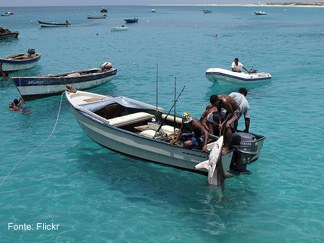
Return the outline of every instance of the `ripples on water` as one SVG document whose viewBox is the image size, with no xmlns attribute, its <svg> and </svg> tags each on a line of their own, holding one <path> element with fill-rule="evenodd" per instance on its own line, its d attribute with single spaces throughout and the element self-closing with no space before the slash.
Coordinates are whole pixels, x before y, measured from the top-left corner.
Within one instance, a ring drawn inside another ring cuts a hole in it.
<svg viewBox="0 0 324 243">
<path fill-rule="evenodd" d="M 238 57 L 247 67 L 270 72 L 274 78 L 268 84 L 250 89 L 248 97 L 252 110 L 251 130 L 266 136 L 260 159 L 249 167 L 254 173 L 250 176 L 239 176 L 226 181 L 224 193 L 208 185 L 205 177 L 174 169 L 130 159 L 106 150 L 93 143 L 82 131 L 70 113 L 65 98 L 55 133 L 47 143 L 21 162 L 1 187 L 2 224 L 0 231 L 5 241 L 103 241 L 110 240 L 115 241 L 234 242 L 281 241 L 302 242 L 307 241 L 318 242 L 323 241 L 322 231 L 323 227 L 323 137 L 320 129 L 324 118 L 323 103 L 323 35 L 323 9 L 313 8 L 267 8 L 268 15 L 260 18 L 253 15 L 254 8 L 238 7 L 215 7 L 211 15 L 203 15 L 201 7 L 160 7 L 154 15 L 148 7 L 110 7 L 107 19 L 90 21 L 86 19 L 87 15 L 99 11 L 98 7 L 63 8 L 14 8 L 15 15 L 2 20 L 1 25 L 21 32 L 18 40 L 2 41 L 0 47 L 1 56 L 23 52 L 32 47 L 44 55 L 36 68 L 16 74 L 27 75 L 53 74 L 99 66 L 104 61 L 111 61 L 118 69 L 117 77 L 112 81 L 92 91 L 109 95 L 122 95 L 155 104 L 155 86 L 158 63 L 159 91 L 159 105 L 169 111 L 174 98 L 174 83 L 176 78 L 178 92 L 186 85 L 185 90 L 177 105 L 177 112 L 189 111 L 198 118 L 207 104 L 211 93 L 229 93 L 239 87 L 223 87 L 210 83 L 205 77 L 205 70 L 210 67 L 228 68 L 234 57 Z M 2 137 L 0 173 L 1 179 L 34 148 L 47 138 L 55 123 L 60 101 L 59 96 L 34 101 L 27 103 L 34 109 L 30 115 L 23 115 L 7 111 L 7 103 L 19 95 L 10 81 L 0 81 L 0 100 L 2 124 L 0 132 Z M 8 222 L 36 224 L 40 222 L 61 224 L 58 232 L 15 232 L 6 230 Z M 66 18 L 73 24 L 70 28 L 41 29 L 36 20 L 64 21 Z M 140 19 L 138 24 L 129 26 L 128 32 L 110 33 L 110 27 L 123 24 L 123 19 L 134 16 Z"/>
</svg>

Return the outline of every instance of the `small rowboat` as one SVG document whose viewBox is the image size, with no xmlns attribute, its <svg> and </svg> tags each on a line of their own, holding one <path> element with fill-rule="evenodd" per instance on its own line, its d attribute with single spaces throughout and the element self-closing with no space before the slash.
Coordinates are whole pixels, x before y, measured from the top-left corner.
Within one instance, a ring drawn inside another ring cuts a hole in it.
<svg viewBox="0 0 324 243">
<path fill-rule="evenodd" d="M 132 19 L 125 19 L 123 20 L 127 23 L 137 23 L 138 22 L 138 18 L 134 18 Z"/>
<path fill-rule="evenodd" d="M 268 14 L 264 11 L 254 11 L 254 14 L 257 15 L 266 15 Z"/>
<path fill-rule="evenodd" d="M 113 31 L 127 31 L 128 29 L 128 27 L 124 26 L 120 26 L 118 27 L 112 27 L 110 28 L 112 32 Z"/>
<path fill-rule="evenodd" d="M 272 76 L 271 77 L 270 73 L 264 72 L 253 72 L 249 73 L 239 72 L 235 72 L 228 70 L 220 68 L 210 68 L 206 70 L 206 77 L 209 81 L 216 82 L 219 84 L 223 85 L 240 84 L 245 84 L 262 83 L 262 82 L 270 80 Z"/>
<path fill-rule="evenodd" d="M 91 15 L 87 16 L 87 19 L 105 19 L 107 16 L 107 14 L 103 14 L 101 15 Z"/>
<path fill-rule="evenodd" d="M 65 22 L 48 22 L 38 21 L 38 23 L 39 23 L 41 27 L 67 27 L 71 25 L 71 23 L 68 23 L 70 22 L 66 20 Z"/>
<path fill-rule="evenodd" d="M 0 58 L 0 72 L 2 72 L 2 75 L 6 75 L 11 72 L 23 70 L 33 68 L 41 58 L 41 54 L 40 53 L 36 53 L 34 49 L 29 49 L 27 53 L 23 53 L 15 55 L 8 56 Z"/>
<path fill-rule="evenodd" d="M 13 32 L 8 29 L 1 27 L 0 28 L 0 39 L 14 38 L 18 38 L 19 32 L 17 31 Z"/>
</svg>

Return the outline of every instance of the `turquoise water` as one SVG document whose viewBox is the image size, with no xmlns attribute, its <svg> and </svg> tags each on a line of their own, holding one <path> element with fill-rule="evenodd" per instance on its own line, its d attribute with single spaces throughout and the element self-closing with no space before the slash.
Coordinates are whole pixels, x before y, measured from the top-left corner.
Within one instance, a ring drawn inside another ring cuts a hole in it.
<svg viewBox="0 0 324 243">
<path fill-rule="evenodd" d="M 171 168 L 126 158 L 98 146 L 84 134 L 70 112 L 65 98 L 58 96 L 27 102 L 34 110 L 28 115 L 7 111 L 8 103 L 19 95 L 12 82 L 0 80 L 0 104 L 1 110 L 0 185 L 0 242 L 237 242 L 323 242 L 324 214 L 323 144 L 324 100 L 323 66 L 324 32 L 323 8 L 299 8 L 211 7 L 213 14 L 202 14 L 203 7 L 158 7 L 156 13 L 151 13 L 151 7 L 109 7 L 108 19 L 100 20 L 88 20 L 85 16 L 99 12 L 100 7 L 11 8 L 15 16 L 0 18 L 0 25 L 20 32 L 19 39 L 0 42 L 0 56 L 15 54 L 33 48 L 43 54 L 39 64 L 33 69 L 15 74 L 25 75 L 53 74 L 99 66 L 103 61 L 111 61 L 118 70 L 116 79 L 91 91 L 109 95 L 122 95 L 155 104 L 155 86 L 158 64 L 159 90 L 159 106 L 169 110 L 172 105 L 175 78 L 178 92 L 187 85 L 176 107 L 178 113 L 189 111 L 198 118 L 203 111 L 211 94 L 231 92 L 239 87 L 221 87 L 205 79 L 205 69 L 212 67 L 229 68 L 234 58 L 239 57 L 246 67 L 271 72 L 272 81 L 262 86 L 249 88 L 248 100 L 251 106 L 251 131 L 267 136 L 260 159 L 248 167 L 254 173 L 249 176 L 240 176 L 226 180 L 223 196 L 216 188 L 207 185 L 207 177 Z M 41 29 L 36 21 L 63 21 L 67 19 L 73 24 L 68 28 Z M 139 24 L 130 25 L 127 32 L 110 32 L 110 27 L 123 25 L 123 18 L 139 18 Z M 8 230 L 9 226 L 28 224 L 34 230 Z M 52 230 L 43 230 L 42 223 L 60 225 Z M 269 15 L 256 17 L 252 12 L 264 9 Z M 14 168 L 9 177 L 4 178 Z M 9 9 L 0 9 L 3 13 Z"/>
</svg>

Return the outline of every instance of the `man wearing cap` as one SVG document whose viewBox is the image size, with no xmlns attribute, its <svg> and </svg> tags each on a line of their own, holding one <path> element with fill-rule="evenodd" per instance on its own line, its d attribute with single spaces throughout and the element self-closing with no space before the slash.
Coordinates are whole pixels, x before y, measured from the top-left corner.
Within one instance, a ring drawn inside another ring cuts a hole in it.
<svg viewBox="0 0 324 243">
<path fill-rule="evenodd" d="M 180 146 L 191 148 L 198 148 L 203 150 L 204 151 L 208 151 L 207 147 L 208 139 L 208 132 L 200 122 L 192 117 L 189 112 L 184 112 L 182 118 L 182 122 L 179 133 L 178 134 L 175 139 L 174 139 L 170 141 L 171 145 L 173 145 L 177 142 L 180 141 Z"/>
</svg>

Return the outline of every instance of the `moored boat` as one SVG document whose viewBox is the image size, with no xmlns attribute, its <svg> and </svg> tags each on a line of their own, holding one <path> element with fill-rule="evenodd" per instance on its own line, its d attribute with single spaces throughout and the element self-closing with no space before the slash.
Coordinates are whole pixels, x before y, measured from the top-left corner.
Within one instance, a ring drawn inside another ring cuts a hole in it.
<svg viewBox="0 0 324 243">
<path fill-rule="evenodd" d="M 257 15 L 266 15 L 268 14 L 264 11 L 254 11 L 254 14 Z"/>
<path fill-rule="evenodd" d="M 131 19 L 125 19 L 123 20 L 127 23 L 137 23 L 138 22 L 138 18 L 133 18 Z"/>
<path fill-rule="evenodd" d="M 102 14 L 100 15 L 89 15 L 88 14 L 87 19 L 105 19 L 107 16 L 107 14 Z"/>
<path fill-rule="evenodd" d="M 203 10 L 203 13 L 206 14 L 212 13 L 212 11 L 210 10 Z"/>
<path fill-rule="evenodd" d="M 9 16 L 14 15 L 14 13 L 10 11 L 8 11 L 3 14 L 0 15 L 2 16 Z"/>
<path fill-rule="evenodd" d="M 0 39 L 16 38 L 18 38 L 19 32 L 17 31 L 13 32 L 6 28 L 0 27 Z"/>
<path fill-rule="evenodd" d="M 61 94 L 64 92 L 66 85 L 72 85 L 78 89 L 83 90 L 95 87 L 103 84 L 111 80 L 117 74 L 117 69 L 112 67 L 111 63 L 106 62 L 100 68 L 94 68 L 86 70 L 69 72 L 67 73 L 51 75 L 44 76 L 28 77 L 10 77 L 16 86 L 21 96 L 25 100 L 31 100 L 39 98 Z"/>
<path fill-rule="evenodd" d="M 271 77 L 270 73 L 264 72 L 256 72 L 256 71 L 249 73 L 239 72 L 235 72 L 228 70 L 220 68 L 210 68 L 206 70 L 206 77 L 209 81 L 216 82 L 222 85 L 241 84 L 249 84 L 262 83 L 270 80 L 272 76 Z"/>
<path fill-rule="evenodd" d="M 113 31 L 127 31 L 128 29 L 128 27 L 126 26 L 118 26 L 116 27 L 112 27 L 110 28 L 112 32 Z"/>
<path fill-rule="evenodd" d="M 40 53 L 36 53 L 34 49 L 30 49 L 26 52 L 28 53 L 23 53 L 15 55 L 8 56 L 0 58 L 0 72 L 2 72 L 2 75 L 6 75 L 11 72 L 23 70 L 33 68 L 41 58 L 41 54 Z"/>
<path fill-rule="evenodd" d="M 64 22 L 50 22 L 38 21 L 38 23 L 39 23 L 41 27 L 67 27 L 71 25 L 71 23 L 67 20 Z"/>
<path fill-rule="evenodd" d="M 181 117 L 175 117 L 171 116 L 162 109 L 136 100 L 125 97 L 116 97 L 106 96 L 88 92 L 73 90 L 66 90 L 66 96 L 71 108 L 72 113 L 85 133 L 95 142 L 104 147 L 116 152 L 139 159 L 179 168 L 197 173 L 207 174 L 206 169 L 196 169 L 195 166 L 209 159 L 209 153 L 198 149 L 189 149 L 176 144 L 173 147 L 170 143 L 170 138 L 177 133 L 182 121 Z M 234 133 L 242 139 L 241 143 L 243 147 L 236 145 L 229 152 L 222 156 L 222 164 L 224 173 L 231 171 L 237 166 L 245 167 L 248 164 L 257 160 L 259 156 L 265 138 L 260 135 L 245 133 L 242 135 Z M 219 138 L 211 135 L 207 146 L 210 151 Z"/>
</svg>

